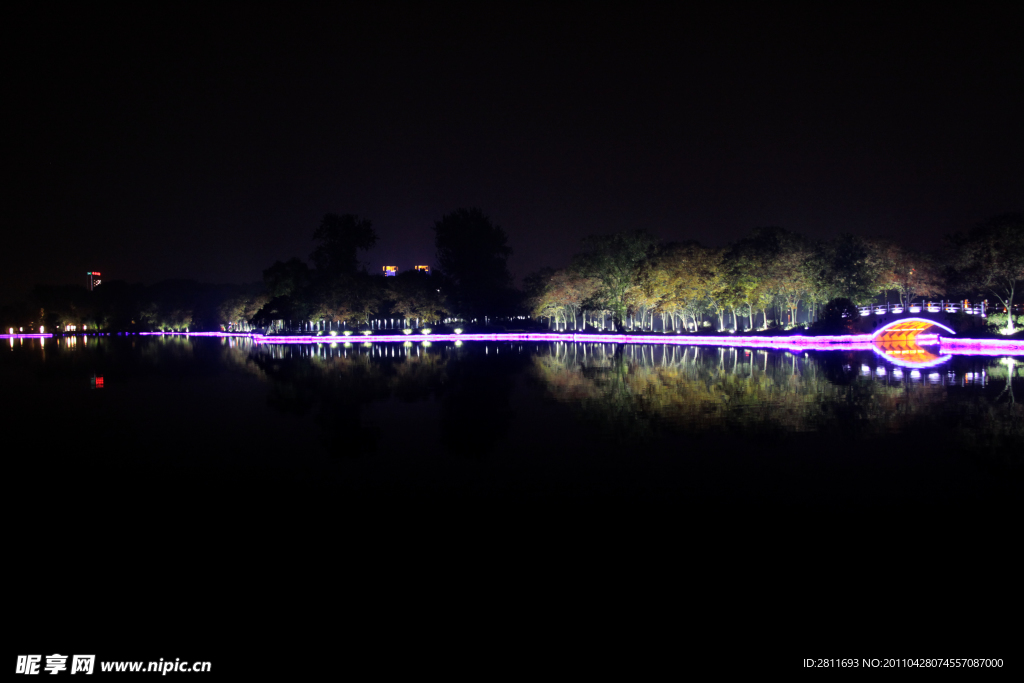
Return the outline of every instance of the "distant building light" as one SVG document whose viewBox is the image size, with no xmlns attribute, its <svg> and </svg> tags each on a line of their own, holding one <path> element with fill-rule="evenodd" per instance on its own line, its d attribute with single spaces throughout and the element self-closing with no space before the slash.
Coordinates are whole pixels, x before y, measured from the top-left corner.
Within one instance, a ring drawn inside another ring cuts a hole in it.
<svg viewBox="0 0 1024 683">
<path fill-rule="evenodd" d="M 384 277 L 392 277 L 397 275 L 397 266 L 383 266 Z"/>
<path fill-rule="evenodd" d="M 416 271 L 420 271 L 429 274 L 430 272 L 430 266 L 426 265 L 417 265 L 413 267 Z"/>
</svg>

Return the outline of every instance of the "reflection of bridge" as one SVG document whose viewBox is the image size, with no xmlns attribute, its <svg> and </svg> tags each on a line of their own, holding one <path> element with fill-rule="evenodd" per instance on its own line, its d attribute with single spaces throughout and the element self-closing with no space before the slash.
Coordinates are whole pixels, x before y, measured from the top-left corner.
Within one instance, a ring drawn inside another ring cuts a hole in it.
<svg viewBox="0 0 1024 683">
<path fill-rule="evenodd" d="M 928 339 L 919 340 L 913 337 L 899 340 L 875 340 L 871 345 L 875 351 L 896 364 L 911 367 L 926 367 L 937 364 L 949 359 L 950 355 L 941 355 L 941 347 L 937 335 L 927 335 Z"/>
</svg>

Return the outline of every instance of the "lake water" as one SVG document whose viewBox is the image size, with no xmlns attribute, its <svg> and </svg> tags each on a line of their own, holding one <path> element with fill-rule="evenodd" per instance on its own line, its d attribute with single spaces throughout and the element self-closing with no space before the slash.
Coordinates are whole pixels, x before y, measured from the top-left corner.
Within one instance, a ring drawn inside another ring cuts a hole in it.
<svg viewBox="0 0 1024 683">
<path fill-rule="evenodd" d="M 25 448 L 53 478 L 70 469 L 76 482 L 98 477 L 97 486 L 133 491 L 136 476 L 222 482 L 250 480 L 344 497 L 509 500 L 629 499 L 675 503 L 860 506 L 1002 500 L 1020 468 L 1024 442 L 1022 358 L 957 355 L 927 367 L 909 367 L 873 351 L 783 351 L 697 346 L 586 344 L 489 343 L 266 345 L 243 338 L 114 337 L 11 341 L 0 355 L 7 424 L 27 426 L 45 414 L 49 426 L 32 432 Z"/>
<path fill-rule="evenodd" d="M 1013 583 L 1024 434 L 1022 357 L 940 356 L 920 369 L 870 350 L 798 352 L 701 346 L 528 343 L 272 345 L 241 339 L 112 336 L 5 342 L 0 354 L 4 451 L 19 585 L 28 606 L 47 596 L 58 610 L 74 594 L 102 604 L 112 595 L 125 610 L 172 600 L 233 598 L 225 624 L 250 630 L 234 665 L 254 667 L 253 643 L 277 652 L 260 627 L 267 599 L 291 606 L 297 591 L 314 607 L 331 595 L 338 615 L 369 599 L 373 606 L 357 613 L 384 629 L 426 595 L 437 596 L 431 615 L 500 595 L 544 613 L 554 603 L 534 601 L 557 585 L 579 603 L 574 609 L 612 633 L 624 623 L 603 621 L 613 599 L 652 587 L 647 600 L 690 612 L 711 595 L 716 606 L 778 599 L 764 615 L 804 609 L 803 642 L 835 643 L 816 624 L 839 624 L 836 605 L 874 604 L 884 615 L 895 603 L 933 620 L 929 636 L 963 635 L 947 618 L 949 595 L 974 610 L 971 625 L 991 618 Z M 196 618 L 171 621 L 161 612 L 144 622 L 166 638 L 194 633 Z M 700 617 L 729 630 L 728 613 L 714 609 Z M 397 611 L 380 612 L 382 596 L 402 596 Z M 486 623 L 501 611 L 490 608 L 463 624 Z M 886 643 L 906 637 L 894 621 Z M 890 656 L 882 652 L 843 652 L 833 656 Z M 824 656 L 829 653 L 799 651 L 786 656 Z"/>
</svg>

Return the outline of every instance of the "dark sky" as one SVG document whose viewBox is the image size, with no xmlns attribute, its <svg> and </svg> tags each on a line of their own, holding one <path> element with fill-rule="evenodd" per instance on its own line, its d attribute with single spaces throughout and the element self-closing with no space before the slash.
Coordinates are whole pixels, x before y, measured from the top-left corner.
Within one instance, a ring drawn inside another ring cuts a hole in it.
<svg viewBox="0 0 1024 683">
<path fill-rule="evenodd" d="M 630 9 L 495 10 L 488 2 L 457 10 L 393 8 L 366 12 L 298 13 L 288 7 L 240 7 L 182 14 L 174 4 L 155 10 L 54 9 L 3 15 L 6 134 L 2 298 L 20 297 L 35 282 L 80 282 L 92 268 L 108 279 L 151 282 L 176 276 L 218 282 L 251 282 L 276 259 L 310 255 L 312 233 L 324 212 L 354 212 L 372 219 L 381 239 L 365 261 L 371 270 L 433 262 L 433 222 L 457 207 L 479 206 L 507 231 L 515 254 L 509 264 L 519 277 L 543 265 L 564 266 L 584 235 L 644 227 L 665 240 L 691 238 L 722 246 L 758 225 L 781 225 L 821 239 L 846 231 L 935 245 L 943 235 L 998 213 L 1021 210 L 1024 192 L 1024 61 L 1018 17 L 1010 14 L 836 13 L 660 13 Z"/>
</svg>

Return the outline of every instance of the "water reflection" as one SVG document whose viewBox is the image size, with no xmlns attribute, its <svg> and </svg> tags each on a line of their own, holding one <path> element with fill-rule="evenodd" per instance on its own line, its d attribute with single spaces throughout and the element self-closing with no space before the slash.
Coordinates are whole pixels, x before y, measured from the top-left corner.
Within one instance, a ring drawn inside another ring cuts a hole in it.
<svg viewBox="0 0 1024 683">
<path fill-rule="evenodd" d="M 534 433 L 541 443 L 552 426 L 543 420 L 555 409 L 566 411 L 585 428 L 579 442 L 637 445 L 656 439 L 689 440 L 726 435 L 757 439 L 784 434 L 821 434 L 852 441 L 901 434 L 939 435 L 948 444 L 991 450 L 1018 462 L 1024 450 L 1024 408 L 1014 400 L 1021 381 L 1021 359 L 977 356 L 945 356 L 902 342 L 845 351 L 794 351 L 671 345 L 413 342 L 387 344 L 331 342 L 319 345 L 257 345 L 247 338 L 191 339 L 185 337 L 68 339 L 44 348 L 41 340 L 30 340 L 4 355 L 5 363 L 35 368 L 37 378 L 72 377 L 85 386 L 92 377 L 105 377 L 107 392 L 115 392 L 131 378 L 154 377 L 163 382 L 241 372 L 258 380 L 269 406 L 275 413 L 297 417 L 293 439 L 343 456 L 370 454 L 394 447 L 436 448 L 468 458 L 484 456 L 507 439 Z M 396 408 L 414 404 L 413 412 Z"/>
<path fill-rule="evenodd" d="M 523 373 L 542 399 L 530 409 L 543 410 L 544 400 L 567 407 L 595 434 L 619 444 L 641 443 L 654 438 L 676 435 L 815 433 L 840 434 L 859 439 L 937 428 L 969 444 L 990 444 L 995 433 L 1024 445 L 1019 407 L 1013 401 L 1012 381 L 1019 381 L 1019 367 L 1012 359 L 954 358 L 900 345 L 870 351 L 796 352 L 717 347 L 554 343 L 550 344 L 438 345 L 434 348 L 383 343 L 347 350 L 324 347 L 262 347 L 249 351 L 245 362 L 258 366 L 271 384 L 272 405 L 285 412 L 314 412 L 325 433 L 353 435 L 358 451 L 373 452 L 380 435 L 362 431 L 358 417 L 363 406 L 392 399 L 431 402 L 440 406 L 441 442 L 447 450 L 467 455 L 484 453 L 507 434 L 512 417 L 511 400 L 517 391 L 515 375 Z M 912 351 L 913 362 L 896 352 Z M 990 386 L 998 375 L 999 388 Z"/>
<path fill-rule="evenodd" d="M 613 438 L 628 441 L 672 431 L 680 434 L 814 432 L 861 439 L 926 430 L 972 448 L 991 448 L 1019 459 L 1024 449 L 1024 411 L 1014 402 L 1013 384 L 1021 382 L 1020 362 L 1012 358 L 992 359 L 961 357 L 928 358 L 920 353 L 921 369 L 904 367 L 909 364 L 896 353 L 898 365 L 881 353 L 873 354 L 860 351 L 795 353 L 733 348 L 556 344 L 533 356 L 532 369 L 554 401 L 575 407 L 590 424 Z"/>
<path fill-rule="evenodd" d="M 888 360 L 897 364 L 912 367 L 928 367 L 946 362 L 953 356 L 949 355 L 940 355 L 928 347 L 919 345 L 912 339 L 907 340 L 887 341 L 877 341 L 873 343 L 875 350 Z M 937 352 L 939 347 L 936 343 L 933 347 Z"/>
<path fill-rule="evenodd" d="M 424 447 L 424 435 L 409 431 L 404 424 L 368 424 L 363 415 L 369 406 L 394 400 L 403 403 L 428 402 L 438 405 L 439 442 L 448 452 L 471 458 L 488 452 L 508 434 L 511 416 L 510 401 L 516 373 L 524 357 L 511 355 L 489 357 L 489 348 L 480 353 L 463 353 L 455 344 L 435 345 L 425 342 L 418 344 L 366 344 L 351 348 L 324 346 L 261 346 L 236 355 L 234 361 L 257 367 L 270 386 L 269 405 L 282 412 L 299 415 L 312 414 L 321 431 L 321 444 L 339 455 L 371 454 L 398 438 L 405 447 Z"/>
</svg>

